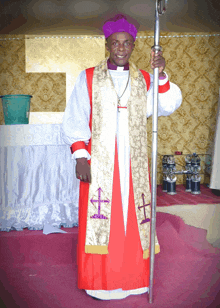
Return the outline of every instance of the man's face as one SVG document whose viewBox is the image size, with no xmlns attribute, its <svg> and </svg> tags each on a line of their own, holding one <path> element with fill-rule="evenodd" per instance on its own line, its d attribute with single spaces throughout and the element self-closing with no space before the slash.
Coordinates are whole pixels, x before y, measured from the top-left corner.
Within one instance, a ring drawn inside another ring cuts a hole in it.
<svg viewBox="0 0 220 308">
<path fill-rule="evenodd" d="M 106 48 L 110 53 L 110 58 L 109 58 L 111 63 L 118 66 L 123 66 L 128 62 L 131 55 L 135 46 L 133 38 L 129 33 L 125 32 L 116 32 L 107 38 Z"/>
</svg>

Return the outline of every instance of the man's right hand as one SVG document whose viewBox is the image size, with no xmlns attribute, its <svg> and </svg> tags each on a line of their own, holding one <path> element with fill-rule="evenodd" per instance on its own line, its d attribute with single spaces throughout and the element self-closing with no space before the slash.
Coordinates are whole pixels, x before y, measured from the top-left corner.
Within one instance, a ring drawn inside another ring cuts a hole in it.
<svg viewBox="0 0 220 308">
<path fill-rule="evenodd" d="M 76 159 L 77 163 L 76 164 L 76 177 L 82 181 L 91 183 L 91 177 L 90 166 L 86 158 L 80 158 Z"/>
</svg>

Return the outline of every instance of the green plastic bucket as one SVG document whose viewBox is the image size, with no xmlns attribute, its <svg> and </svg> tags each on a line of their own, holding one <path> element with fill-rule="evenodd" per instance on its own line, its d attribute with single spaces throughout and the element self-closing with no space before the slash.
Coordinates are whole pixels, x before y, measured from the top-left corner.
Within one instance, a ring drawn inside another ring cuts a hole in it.
<svg viewBox="0 0 220 308">
<path fill-rule="evenodd" d="M 2 99 L 3 111 L 4 115 L 5 125 L 22 124 L 29 124 L 29 117 L 30 103 L 31 95 L 27 95 L 19 94 L 17 95 L 6 95 L 0 96 Z"/>
</svg>

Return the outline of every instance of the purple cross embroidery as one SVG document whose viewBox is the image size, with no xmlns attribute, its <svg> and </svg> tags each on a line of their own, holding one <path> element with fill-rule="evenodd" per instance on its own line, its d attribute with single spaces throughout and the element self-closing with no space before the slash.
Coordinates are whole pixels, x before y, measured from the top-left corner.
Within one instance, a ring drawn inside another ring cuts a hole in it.
<svg viewBox="0 0 220 308">
<path fill-rule="evenodd" d="M 145 204 L 144 198 L 144 194 L 142 194 L 143 204 L 142 206 L 138 206 L 139 211 L 141 208 L 144 208 L 144 212 L 145 220 L 144 218 L 140 224 L 143 224 L 150 221 L 150 219 L 148 218 L 146 218 L 146 212 L 145 207 L 151 204 L 149 203 L 150 204 Z"/>
<path fill-rule="evenodd" d="M 101 192 L 103 192 L 101 188 L 100 188 L 96 191 L 98 191 L 98 200 L 94 200 L 92 199 L 90 200 L 93 205 L 94 205 L 94 202 L 98 202 L 98 214 L 94 214 L 93 216 L 90 216 L 90 218 L 99 219 L 108 219 L 107 217 L 101 214 L 100 215 L 101 205 L 102 202 L 109 203 L 110 201 L 109 199 L 105 200 L 101 200 Z"/>
</svg>

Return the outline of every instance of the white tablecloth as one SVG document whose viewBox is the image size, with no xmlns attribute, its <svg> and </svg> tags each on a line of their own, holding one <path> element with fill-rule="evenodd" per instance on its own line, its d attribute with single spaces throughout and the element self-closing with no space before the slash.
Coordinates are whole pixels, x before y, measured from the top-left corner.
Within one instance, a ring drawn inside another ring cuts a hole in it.
<svg viewBox="0 0 220 308">
<path fill-rule="evenodd" d="M 78 198 L 79 182 L 75 176 L 75 167 L 74 160 L 72 160 L 69 146 L 63 142 L 61 134 L 61 124 L 31 124 L 27 125 L 0 125 L 0 231 L 8 231 L 12 229 L 21 230 L 26 227 L 33 230 L 38 230 L 43 229 L 44 224 L 48 223 L 53 226 L 58 227 L 62 225 L 66 227 L 70 227 L 78 225 Z"/>
</svg>

